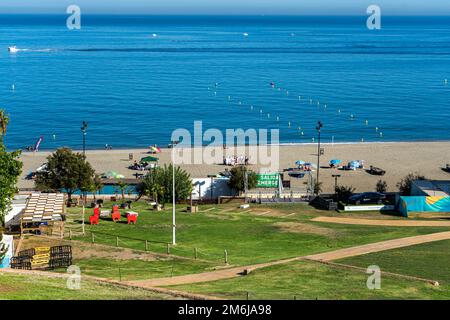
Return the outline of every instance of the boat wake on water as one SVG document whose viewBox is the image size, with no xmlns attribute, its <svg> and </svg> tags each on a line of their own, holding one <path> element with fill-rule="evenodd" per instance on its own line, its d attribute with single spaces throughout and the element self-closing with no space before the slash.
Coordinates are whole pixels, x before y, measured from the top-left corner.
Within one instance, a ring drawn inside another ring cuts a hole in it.
<svg viewBox="0 0 450 320">
<path fill-rule="evenodd" d="M 14 54 L 20 52 L 51 52 L 58 51 L 55 49 L 48 48 L 40 49 L 36 49 L 22 48 L 18 48 L 15 46 L 11 46 L 7 48 L 9 53 Z"/>
</svg>

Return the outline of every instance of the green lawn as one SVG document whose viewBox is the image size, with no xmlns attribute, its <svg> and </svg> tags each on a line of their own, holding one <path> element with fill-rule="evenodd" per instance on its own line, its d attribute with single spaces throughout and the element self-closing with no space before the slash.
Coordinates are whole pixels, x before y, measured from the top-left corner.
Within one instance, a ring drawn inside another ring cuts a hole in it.
<svg viewBox="0 0 450 320">
<path fill-rule="evenodd" d="M 337 262 L 361 267 L 365 268 L 370 265 L 378 265 L 382 271 L 390 272 L 419 277 L 438 281 L 442 284 L 450 285 L 450 240 L 446 240 L 436 242 L 428 243 L 402 248 L 343 259 Z"/>
<path fill-rule="evenodd" d="M 198 258 L 208 260 L 215 264 L 224 264 L 224 249 L 228 251 L 229 265 L 240 265 L 257 263 L 304 255 L 390 239 L 448 230 L 448 228 L 410 227 L 406 228 L 331 224 L 308 221 L 313 217 L 328 214 L 305 205 L 296 204 L 292 205 L 262 206 L 252 205 L 253 209 L 261 212 L 270 211 L 278 216 L 248 214 L 233 206 L 210 206 L 200 207 L 202 212 L 195 214 L 183 212 L 184 206 L 180 206 L 177 215 L 177 245 L 170 248 L 172 254 L 193 258 L 195 247 L 198 251 Z M 108 220 L 101 220 L 99 225 L 86 225 L 87 236 L 79 239 L 87 242 L 91 241 L 90 231 L 94 232 L 96 242 L 113 246 L 116 242 L 115 236 L 120 236 L 120 246 L 143 250 L 145 246 L 143 241 L 134 239 L 146 239 L 150 241 L 149 250 L 154 252 L 165 253 L 167 249 L 166 243 L 171 242 L 171 209 L 162 212 L 150 211 L 144 202 L 134 203 L 133 210 L 140 213 L 137 225 L 128 225 L 124 223 L 114 223 Z M 366 215 L 380 216 L 380 214 L 362 213 Z M 285 218 L 279 216 L 296 213 Z M 72 212 L 82 209 L 70 208 Z M 86 219 L 92 212 L 86 213 Z M 216 208 L 206 212 L 207 209 Z"/>
<path fill-rule="evenodd" d="M 304 204 L 263 206 L 251 205 L 252 212 L 244 212 L 235 205 L 216 205 L 202 206 L 199 213 L 191 214 L 183 211 L 187 206 L 178 206 L 177 217 L 177 246 L 169 246 L 171 255 L 166 255 L 167 243 L 171 242 L 171 231 L 172 217 L 170 208 L 161 212 L 150 210 L 145 202 L 134 203 L 133 210 L 139 212 L 138 224 L 114 223 L 107 218 L 94 226 L 86 225 L 87 235 L 72 242 L 74 253 L 74 263 L 80 267 L 82 274 L 114 279 L 133 280 L 164 277 L 203 272 L 225 267 L 224 250 L 228 252 L 228 266 L 244 265 L 270 261 L 328 251 L 391 239 L 450 230 L 450 228 L 418 227 L 388 227 L 323 223 L 309 221 L 315 216 L 337 216 L 394 219 L 404 219 L 398 217 L 371 212 L 341 214 L 336 212 L 319 211 Z M 382 280 L 382 289 L 374 291 L 366 288 L 367 275 L 358 271 L 342 269 L 304 261 L 257 270 L 248 276 L 208 283 L 177 286 L 177 290 L 207 294 L 227 298 L 244 299 L 249 291 L 251 299 L 318 299 L 449 299 L 448 257 L 439 252 L 448 252 L 449 241 L 408 248 L 400 249 L 402 253 L 395 255 L 395 251 L 379 253 L 375 258 L 383 270 L 408 274 L 417 275 L 441 281 L 443 285 L 437 288 L 422 282 L 384 276 Z M 81 291 L 76 292 L 65 290 L 65 282 L 60 279 L 41 279 L 30 287 L 25 286 L 26 276 L 16 282 L 7 278 L 0 279 L 0 293 L 7 299 L 40 298 L 74 299 L 80 296 L 87 299 L 102 298 L 106 299 L 133 298 L 162 298 L 158 296 L 147 296 L 148 292 L 126 293 L 115 293 L 122 288 L 110 289 L 106 286 L 87 281 Z M 349 259 L 343 262 L 365 267 L 374 263 L 370 255 Z M 81 215 L 81 208 L 70 208 L 69 212 Z M 116 236 L 120 237 L 118 246 L 134 250 L 116 249 Z M 90 245 L 93 233 L 96 244 L 104 244 L 109 246 Z M 86 222 L 93 211 L 88 208 L 85 216 Z M 146 240 L 148 240 L 148 252 L 144 253 Z M 30 242 L 29 246 L 34 247 L 42 244 Z M 111 203 L 105 203 L 105 208 L 111 208 Z M 421 264 L 415 263 L 421 257 Z M 9 295 L 3 295 L 2 289 Z M 195 251 L 198 259 L 194 259 Z"/>
<path fill-rule="evenodd" d="M 90 258 L 88 259 L 75 259 L 73 264 L 79 266 L 82 274 L 122 281 L 138 280 L 165 277 L 178 276 L 178 275 L 198 273 L 214 270 L 214 265 L 206 262 L 181 259 L 158 259 L 153 261 L 149 261 L 134 259 L 123 260 L 99 258 Z"/>
<path fill-rule="evenodd" d="M 7 300 L 103 300 L 148 300 L 175 299 L 171 296 L 138 289 L 134 289 L 96 282 L 82 278 L 81 283 L 80 290 L 71 290 L 67 288 L 67 280 L 34 275 L 16 275 L 8 273 L 0 273 L 0 299 Z"/>
<path fill-rule="evenodd" d="M 299 261 L 283 265 L 274 266 L 257 270 L 246 276 L 231 279 L 187 285 L 174 286 L 169 288 L 178 290 L 212 295 L 229 299 L 246 299 L 249 292 L 249 299 L 331 299 L 335 300 L 360 299 L 450 299 L 450 285 L 445 285 L 437 287 L 418 281 L 412 281 L 389 276 L 383 276 L 380 290 L 369 290 L 366 285 L 367 275 L 362 272 L 332 267 L 315 262 Z"/>
</svg>

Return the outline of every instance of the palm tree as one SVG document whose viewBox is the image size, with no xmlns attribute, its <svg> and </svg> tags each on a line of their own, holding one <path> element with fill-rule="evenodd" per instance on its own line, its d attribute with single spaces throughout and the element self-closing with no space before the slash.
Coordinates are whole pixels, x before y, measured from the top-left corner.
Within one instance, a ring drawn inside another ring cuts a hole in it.
<svg viewBox="0 0 450 320">
<path fill-rule="evenodd" d="M 121 193 L 122 199 L 125 199 L 125 193 L 129 186 L 128 185 L 124 180 L 120 179 L 118 179 L 116 183 L 117 188 Z"/>
<path fill-rule="evenodd" d="M 91 192 L 93 192 L 93 196 L 95 202 L 96 200 L 96 196 L 97 192 L 98 192 L 103 188 L 103 184 L 99 175 L 96 174 L 93 180 L 93 182 L 91 186 Z"/>
<path fill-rule="evenodd" d="M 151 186 L 149 192 L 152 196 L 154 201 L 155 201 L 157 205 L 159 205 L 158 198 L 158 194 L 164 195 L 164 190 L 163 186 L 162 186 L 158 184 L 155 184 Z"/>
<path fill-rule="evenodd" d="M 0 133 L 1 135 L 5 135 L 6 134 L 7 126 L 9 122 L 9 116 L 3 111 L 5 110 L 0 110 Z"/>
</svg>

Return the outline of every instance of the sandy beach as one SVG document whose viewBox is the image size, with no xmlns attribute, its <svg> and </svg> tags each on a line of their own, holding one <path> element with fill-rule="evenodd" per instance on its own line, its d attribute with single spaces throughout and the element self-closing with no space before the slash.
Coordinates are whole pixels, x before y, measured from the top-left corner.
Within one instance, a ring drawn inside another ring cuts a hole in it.
<svg viewBox="0 0 450 320">
<path fill-rule="evenodd" d="M 358 192 L 374 190 L 376 183 L 380 178 L 388 183 L 388 191 L 397 191 L 396 184 L 400 179 L 409 173 L 414 172 L 420 173 L 429 179 L 442 180 L 450 180 L 450 174 L 442 170 L 446 163 L 450 163 L 450 142 L 397 142 L 393 143 L 323 144 L 324 154 L 321 158 L 320 179 L 323 183 L 323 192 L 333 192 L 334 186 L 334 179 L 331 174 L 342 174 L 337 183 L 341 185 L 354 186 Z M 133 154 L 133 158 L 139 161 L 143 157 L 148 155 L 148 149 L 129 149 L 125 150 L 90 150 L 86 151 L 87 158 L 97 172 L 101 173 L 112 170 L 131 178 L 136 171 L 127 168 L 134 162 L 129 160 L 129 153 Z M 317 163 L 317 144 L 305 144 L 303 145 L 280 145 L 279 150 L 279 167 L 280 171 L 286 168 L 295 167 L 295 160 L 303 160 L 308 162 Z M 26 180 L 25 176 L 46 162 L 46 157 L 52 152 L 40 152 L 36 153 L 24 152 L 21 157 L 24 164 L 23 173 L 19 181 L 19 188 L 33 188 L 34 184 L 33 180 Z M 363 170 L 347 171 L 325 168 L 331 159 L 341 159 L 343 164 L 353 160 L 364 160 L 366 169 L 372 164 L 387 171 L 383 177 L 371 175 Z M 215 174 L 231 167 L 220 164 L 183 164 L 182 167 L 194 177 L 205 177 L 209 174 Z M 161 153 L 157 155 L 161 165 L 171 162 L 171 149 L 163 149 Z M 291 178 L 291 188 L 302 188 L 305 178 L 299 179 Z M 263 166 L 250 159 L 252 170 L 259 171 Z M 231 154 L 237 150 L 226 150 Z M 246 154 L 251 153 L 251 149 L 247 149 Z M 237 151 L 239 156 L 241 151 Z"/>
</svg>

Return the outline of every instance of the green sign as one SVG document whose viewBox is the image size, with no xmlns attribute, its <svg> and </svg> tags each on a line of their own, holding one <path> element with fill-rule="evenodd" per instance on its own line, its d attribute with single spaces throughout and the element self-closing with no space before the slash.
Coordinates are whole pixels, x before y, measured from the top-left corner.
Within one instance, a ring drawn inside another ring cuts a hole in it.
<svg viewBox="0 0 450 320">
<path fill-rule="evenodd" d="M 257 182 L 257 188 L 278 188 L 279 184 L 279 174 L 277 173 L 273 174 L 257 174 L 258 179 Z"/>
</svg>

